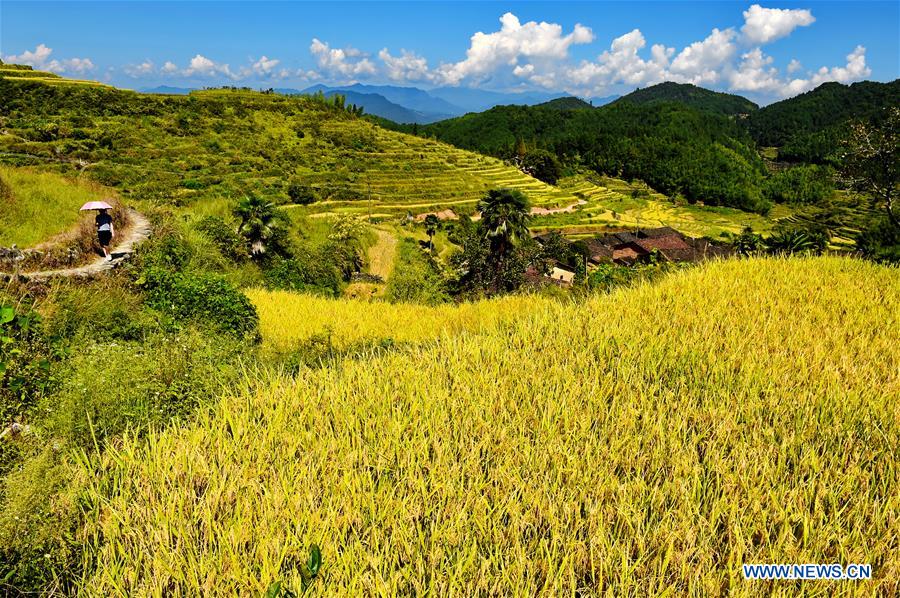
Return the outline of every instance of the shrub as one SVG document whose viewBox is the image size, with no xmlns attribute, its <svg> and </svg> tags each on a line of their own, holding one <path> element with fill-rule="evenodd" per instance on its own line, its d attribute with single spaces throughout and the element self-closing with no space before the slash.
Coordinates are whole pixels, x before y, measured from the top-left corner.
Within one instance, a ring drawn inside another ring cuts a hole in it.
<svg viewBox="0 0 900 598">
<path fill-rule="evenodd" d="M 25 415 L 42 395 L 52 386 L 53 378 L 50 371 L 51 349 L 40 331 L 41 316 L 27 308 L 18 307 L 0 300 L 0 430 L 4 429 L 8 424 Z M 4 464 L 0 461 L 0 472 Z"/>
<path fill-rule="evenodd" d="M 214 216 L 206 216 L 196 224 L 196 228 L 214 243 L 223 256 L 235 262 L 245 262 L 249 257 L 244 241 L 222 218 Z"/>
<path fill-rule="evenodd" d="M 900 263 L 900 230 L 886 217 L 882 217 L 857 235 L 856 240 L 857 246 L 864 255 L 876 261 L 890 263 Z"/>
<path fill-rule="evenodd" d="M 292 203 L 303 205 L 308 205 L 315 202 L 318 199 L 314 190 L 310 187 L 297 180 L 292 180 L 287 187 L 287 194 Z"/>
<path fill-rule="evenodd" d="M 386 288 L 386 297 L 393 302 L 419 303 L 433 305 L 450 301 L 446 283 L 431 255 L 424 253 L 413 241 L 403 238 L 398 249 L 398 258 Z"/>
<path fill-rule="evenodd" d="M 328 296 L 338 296 L 341 288 L 341 276 L 339 270 L 318 256 L 307 252 L 298 252 L 295 256 L 288 258 L 277 258 L 271 261 L 269 266 L 264 272 L 264 280 L 266 288 L 273 290 L 289 290 L 311 292 Z"/>
<path fill-rule="evenodd" d="M 528 174 L 548 184 L 555 185 L 562 174 L 562 169 L 558 159 L 554 154 L 544 150 L 533 150 L 525 155 L 522 161 L 522 170 Z"/>
<path fill-rule="evenodd" d="M 206 272 L 192 272 L 185 274 L 157 266 L 146 269 L 138 283 L 146 290 L 148 305 L 179 320 L 190 320 L 202 322 L 222 331 L 245 337 L 258 338 L 258 318 L 255 309 L 248 299 L 223 276 Z"/>
</svg>

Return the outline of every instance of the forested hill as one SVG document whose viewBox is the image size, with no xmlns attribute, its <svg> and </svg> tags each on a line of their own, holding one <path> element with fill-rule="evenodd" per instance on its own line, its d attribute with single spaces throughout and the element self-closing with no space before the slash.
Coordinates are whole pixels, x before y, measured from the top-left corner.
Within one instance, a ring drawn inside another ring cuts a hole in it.
<svg viewBox="0 0 900 598">
<path fill-rule="evenodd" d="M 823 84 L 811 91 L 767 106 L 752 115 L 748 120 L 751 133 L 760 146 L 781 146 L 798 137 L 818 132 L 851 119 L 871 117 L 889 106 L 900 106 L 900 79 L 887 83 L 865 81 L 849 85 L 833 82 Z"/>
<path fill-rule="evenodd" d="M 644 104 L 666 102 L 677 102 L 697 109 L 727 115 L 746 114 L 758 111 L 758 105 L 741 96 L 717 92 L 706 89 L 690 84 L 682 84 L 671 82 L 664 82 L 644 89 L 639 89 L 618 99 L 616 103 L 623 103 Z"/>
<path fill-rule="evenodd" d="M 503 158 L 511 158 L 522 151 L 548 150 L 566 165 L 588 167 L 600 173 L 643 180 L 661 192 L 715 205 L 723 205 L 764 212 L 768 204 L 761 198 L 760 186 L 764 168 L 751 139 L 742 125 L 728 117 L 670 102 L 653 102 L 646 104 L 616 102 L 610 105 L 588 110 L 562 110 L 545 106 L 499 106 L 489 110 L 418 127 L 417 132 L 468 149 Z"/>
<path fill-rule="evenodd" d="M 592 105 L 579 98 L 571 96 L 567 96 L 548 101 L 537 106 L 560 110 L 593 109 Z"/>
</svg>

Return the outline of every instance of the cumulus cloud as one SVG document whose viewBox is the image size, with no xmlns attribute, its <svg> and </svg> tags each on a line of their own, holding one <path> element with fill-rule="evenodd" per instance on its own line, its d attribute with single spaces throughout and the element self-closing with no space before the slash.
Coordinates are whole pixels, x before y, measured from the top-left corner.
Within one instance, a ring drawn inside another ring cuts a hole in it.
<svg viewBox="0 0 900 598">
<path fill-rule="evenodd" d="M 732 28 L 721 30 L 714 28 L 709 36 L 702 41 L 692 43 L 681 51 L 672 62 L 670 70 L 678 79 L 695 84 L 710 83 L 716 83 L 719 79 L 721 67 L 729 61 L 736 52 L 734 41 L 736 34 Z"/>
<path fill-rule="evenodd" d="M 847 62 L 845 66 L 828 68 L 824 66 L 807 78 L 796 78 L 785 84 L 781 91 L 782 96 L 791 96 L 808 91 L 826 82 L 832 82 L 849 83 L 863 79 L 871 75 L 871 69 L 866 65 L 865 54 L 867 49 L 859 44 L 846 58 Z"/>
<path fill-rule="evenodd" d="M 154 63 L 149 60 L 147 60 L 142 63 L 126 65 L 123 69 L 125 73 L 132 77 L 136 78 L 152 74 L 156 71 Z"/>
<path fill-rule="evenodd" d="M 742 60 L 737 70 L 730 74 L 730 89 L 736 91 L 767 92 L 773 92 L 780 91 L 784 84 L 779 79 L 777 69 L 770 66 L 773 61 L 772 56 L 766 56 L 760 48 L 756 48 L 742 55 Z"/>
<path fill-rule="evenodd" d="M 585 61 L 567 71 L 567 79 L 578 88 L 587 90 L 619 83 L 630 85 L 640 85 L 662 81 L 666 78 L 669 61 L 674 52 L 674 48 L 668 48 L 658 43 L 651 47 L 651 59 L 645 60 L 638 54 L 646 45 L 646 41 L 640 29 L 635 29 L 613 40 L 609 50 L 603 52 L 595 62 Z"/>
<path fill-rule="evenodd" d="M 389 52 L 387 48 L 383 48 L 378 55 L 379 59 L 383 62 L 386 76 L 395 81 L 430 81 L 434 80 L 434 75 L 429 68 L 426 59 L 406 50 L 401 50 L 400 56 L 394 56 Z"/>
<path fill-rule="evenodd" d="M 524 24 L 514 14 L 507 12 L 500 18 L 501 30 L 491 33 L 477 32 L 470 39 L 470 44 L 464 60 L 455 63 L 443 64 L 437 69 L 437 77 L 443 84 L 458 85 L 464 80 L 475 82 L 483 80 L 492 75 L 501 67 L 505 66 L 513 70 L 518 64 L 520 59 L 526 59 L 528 63 L 558 61 L 567 58 L 569 47 L 575 44 L 585 44 L 594 41 L 594 35 L 590 28 L 577 24 L 569 34 L 563 35 L 563 28 L 557 24 L 531 21 Z"/>
<path fill-rule="evenodd" d="M 789 35 L 797 27 L 811 25 L 815 20 L 810 10 L 804 9 L 776 9 L 764 8 L 755 3 L 747 10 L 743 12 L 745 23 L 741 30 L 744 40 L 750 44 L 765 44 Z"/>
<path fill-rule="evenodd" d="M 51 59 L 53 50 L 44 44 L 39 44 L 34 51 L 25 51 L 18 55 L 8 55 L 3 58 L 5 62 L 28 65 L 40 70 L 49 71 L 58 73 L 83 74 L 95 70 L 95 64 L 88 58 Z"/>
<path fill-rule="evenodd" d="M 346 77 L 355 77 L 371 75 L 375 74 L 376 70 L 375 64 L 359 50 L 349 47 L 344 49 L 332 48 L 326 43 L 314 38 L 310 46 L 310 51 L 316 59 L 319 68 L 329 74 Z"/>
<path fill-rule="evenodd" d="M 184 75 L 189 77 L 194 76 L 207 77 L 220 74 L 231 78 L 232 74 L 229 65 L 218 63 L 198 53 L 190 60 L 189 65 L 183 72 Z"/>
<path fill-rule="evenodd" d="M 788 73 L 793 73 L 802 69 L 802 64 L 796 59 L 792 59 L 786 68 Z"/>
<path fill-rule="evenodd" d="M 252 65 L 251 69 L 253 73 L 264 75 L 270 74 L 277 66 L 281 62 L 277 59 L 269 59 L 264 55 Z"/>
</svg>

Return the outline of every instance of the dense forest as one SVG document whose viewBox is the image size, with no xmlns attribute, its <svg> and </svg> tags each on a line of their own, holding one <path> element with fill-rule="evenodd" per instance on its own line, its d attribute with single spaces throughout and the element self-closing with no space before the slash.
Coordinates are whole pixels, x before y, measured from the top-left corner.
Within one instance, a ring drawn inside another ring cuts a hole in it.
<svg viewBox="0 0 900 598">
<path fill-rule="evenodd" d="M 826 83 L 809 92 L 770 105 L 752 114 L 746 121 L 749 130 L 755 141 L 762 147 L 780 147 L 779 158 L 788 161 L 837 164 L 838 158 L 836 154 L 839 145 L 839 140 L 847 135 L 847 122 L 852 119 L 868 119 L 880 116 L 885 106 L 900 106 L 900 79 L 889 83 L 882 83 L 865 81 L 848 85 L 837 83 Z"/>
<path fill-rule="evenodd" d="M 756 104 L 741 96 L 712 91 L 690 84 L 682 84 L 671 82 L 664 82 L 647 88 L 639 89 L 620 98 L 617 103 L 626 102 L 634 104 L 647 104 L 663 102 L 677 102 L 701 110 L 726 115 L 748 114 L 760 109 Z"/>
</svg>

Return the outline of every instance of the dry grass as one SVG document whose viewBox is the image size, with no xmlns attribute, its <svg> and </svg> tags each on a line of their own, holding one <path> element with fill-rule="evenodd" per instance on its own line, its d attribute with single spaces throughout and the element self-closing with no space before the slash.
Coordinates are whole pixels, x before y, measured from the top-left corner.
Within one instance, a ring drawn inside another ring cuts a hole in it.
<svg viewBox="0 0 900 598">
<path fill-rule="evenodd" d="M 896 595 L 900 589 L 900 474 L 897 457 L 900 446 L 900 276 L 896 270 L 847 259 L 812 258 L 715 263 L 673 275 L 660 283 L 593 299 L 583 306 L 537 304 L 528 315 L 480 334 L 442 335 L 440 342 L 283 378 L 265 378 L 231 390 L 191 427 L 160 432 L 111 450 L 95 468 L 83 471 L 95 488 L 87 504 L 104 542 L 90 556 L 96 564 L 82 589 L 91 595 L 260 595 L 275 578 L 299 589 L 298 567 L 312 542 L 322 547 L 325 565 L 312 590 L 319 595 L 669 595 Z M 290 296 L 255 294 L 268 342 L 283 346 L 329 322 L 346 338 L 361 334 L 434 334 L 416 312 L 401 306 L 305 300 L 292 312 Z M 872 563 L 875 579 L 869 582 L 753 583 L 739 577 L 743 562 Z"/>
</svg>

